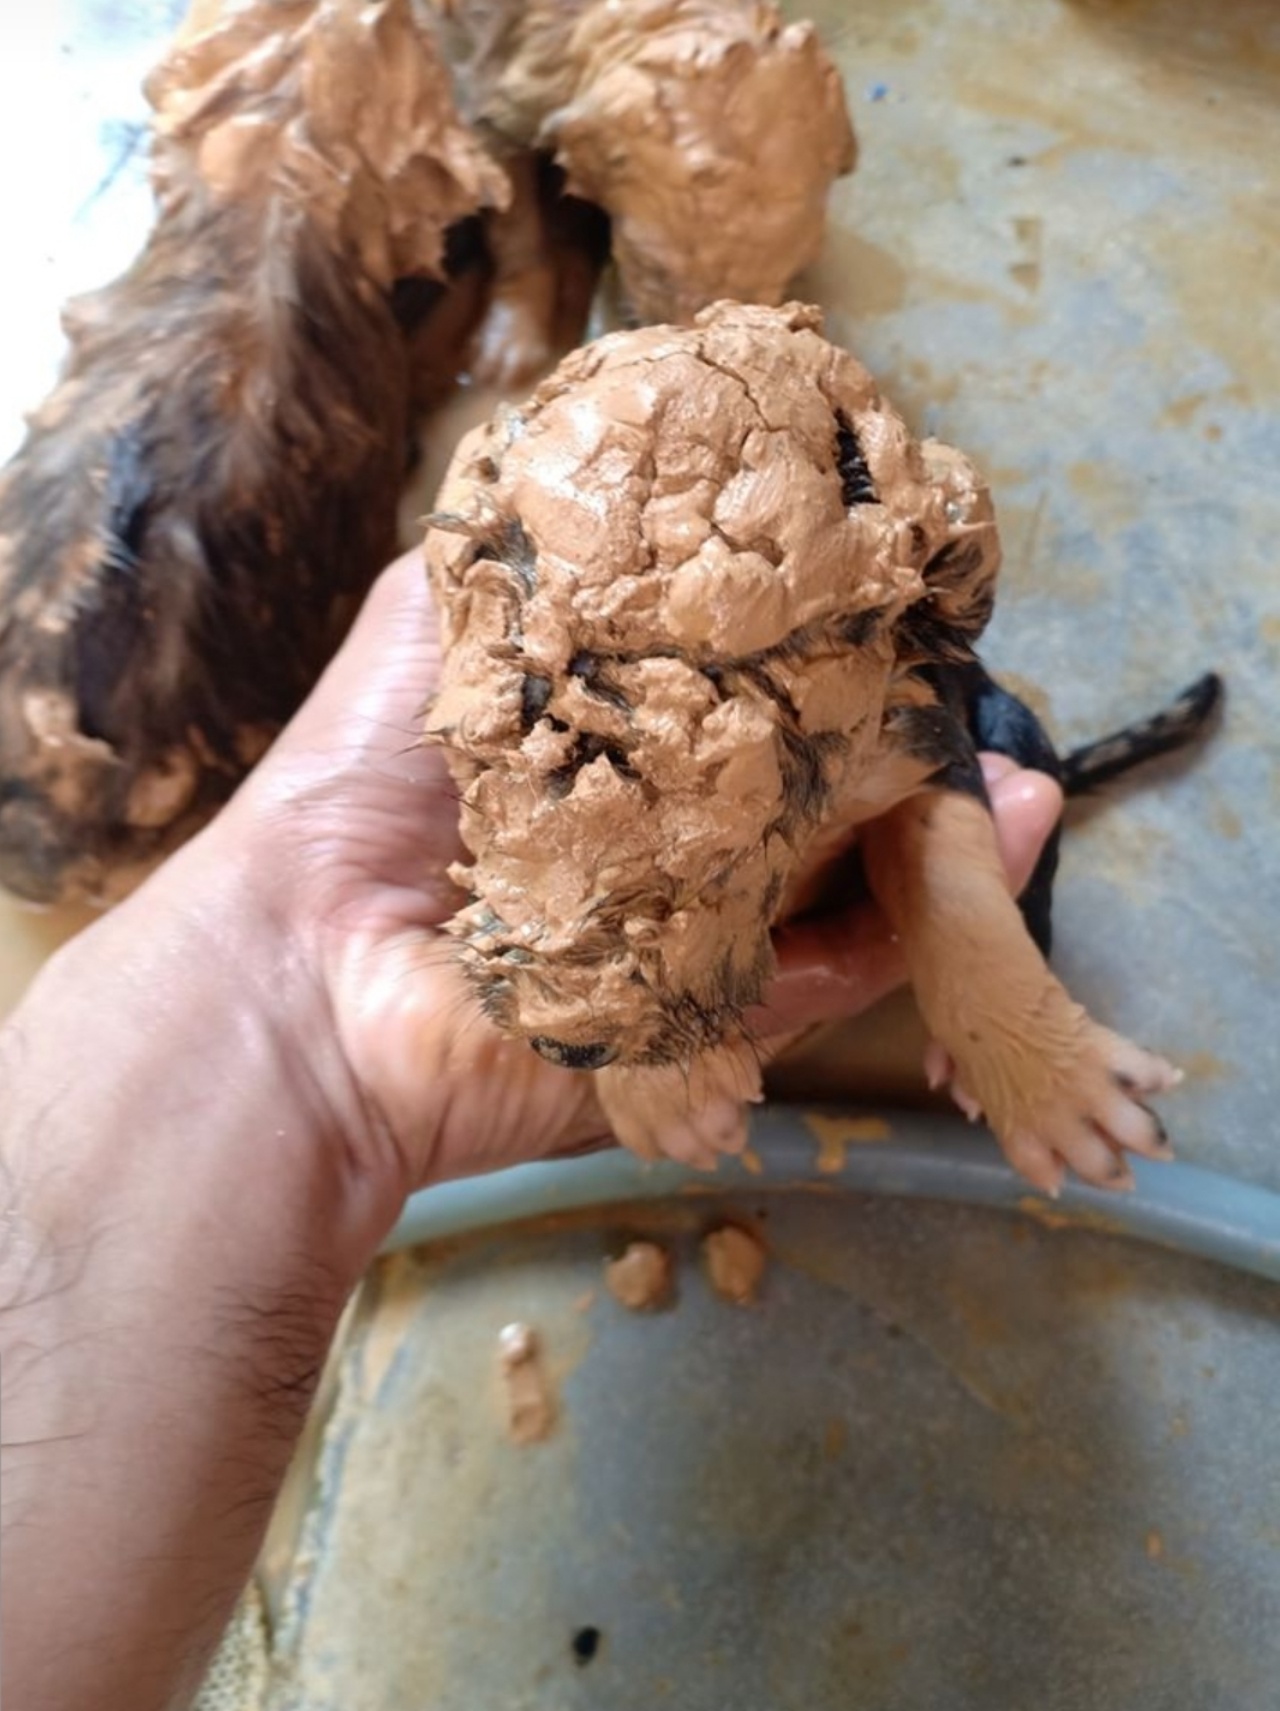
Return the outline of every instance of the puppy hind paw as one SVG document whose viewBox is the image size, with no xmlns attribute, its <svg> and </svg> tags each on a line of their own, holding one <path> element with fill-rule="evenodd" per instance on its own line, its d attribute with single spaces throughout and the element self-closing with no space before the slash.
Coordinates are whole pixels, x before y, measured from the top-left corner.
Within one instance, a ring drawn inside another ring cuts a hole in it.
<svg viewBox="0 0 1280 1711">
<path fill-rule="evenodd" d="M 940 1041 L 933 1039 L 927 1046 L 924 1060 L 927 1085 L 932 1092 L 947 1088 L 954 1103 L 971 1124 L 982 1120 L 983 1110 L 979 1100 L 969 1093 L 958 1077 L 954 1061 Z"/>
<path fill-rule="evenodd" d="M 1057 1076 L 1052 1096 L 1039 1111 L 1020 1114 L 1001 1137 L 1009 1159 L 1040 1187 L 1051 1180 L 1044 1154 L 1064 1163 L 1082 1180 L 1099 1187 L 1123 1191 L 1134 1187 L 1128 1154 L 1164 1161 L 1173 1154 L 1162 1120 L 1141 1097 L 1172 1089 L 1181 1078 L 1178 1071 L 1163 1059 L 1092 1023 L 1082 1034 L 1073 1058 Z"/>
<path fill-rule="evenodd" d="M 1159 1161 L 1171 1159 L 1172 1149 L 1161 1117 L 1146 1103 L 1146 1098 L 1177 1087 L 1182 1073 L 1162 1058 L 1095 1024 L 1086 1023 L 1069 1055 L 1043 1086 L 1034 1104 L 1018 1100 L 992 1125 L 1011 1165 L 1039 1190 L 1056 1198 L 1068 1167 L 1083 1181 L 1120 1192 L 1134 1187 L 1134 1177 L 1126 1156 L 1131 1153 Z M 930 1088 L 949 1087 L 953 1100 L 971 1122 L 984 1115 L 982 1101 L 969 1092 L 954 1059 L 936 1038 L 926 1050 L 925 1069 Z"/>
</svg>

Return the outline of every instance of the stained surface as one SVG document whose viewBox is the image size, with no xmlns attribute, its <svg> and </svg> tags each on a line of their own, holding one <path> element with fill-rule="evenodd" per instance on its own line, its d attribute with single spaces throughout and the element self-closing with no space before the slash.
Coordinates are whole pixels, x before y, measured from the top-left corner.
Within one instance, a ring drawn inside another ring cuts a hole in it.
<svg viewBox="0 0 1280 1711">
<path fill-rule="evenodd" d="M 983 1711 L 1157 1705 L 1172 1711 L 1262 1711 L 1273 1702 L 1280 1638 L 1273 1616 L 1280 1565 L 1280 1494 L 1259 1429 L 1274 1398 L 1277 1303 L 1272 1288 L 1096 1236 L 1046 1230 L 994 1214 L 843 1198 L 767 1196 L 732 1207 L 761 1230 L 772 1254 L 757 1307 L 739 1309 L 713 1297 L 699 1263 L 698 1239 L 721 1209 L 691 1204 L 488 1239 L 428 1258 L 395 1258 L 376 1274 L 342 1366 L 295 1579 L 277 1610 L 271 1711 L 512 1708 L 715 1711 L 732 1703 L 788 1711 L 983 1707 Z M 515 1312 L 536 1328 L 558 1386 L 561 1422 L 549 1442 L 518 1449 L 508 1440 L 495 1360 L 497 1333 Z M 675 1256 L 676 1305 L 660 1314 L 630 1315 L 602 1289 L 604 1255 L 634 1234 L 654 1234 Z M 588 1660 L 577 1636 L 598 1635 Z"/>
<path fill-rule="evenodd" d="M 1063 743 L 1083 741 L 1152 706 L 1211 664 L 1226 672 L 1230 701 L 1223 732 L 1197 763 L 1155 766 L 1104 811 L 1077 817 L 1064 846 L 1055 958 L 1069 985 L 1096 1013 L 1187 1066 L 1188 1085 L 1167 1108 L 1176 1143 L 1185 1158 L 1280 1184 L 1274 1115 L 1280 1053 L 1264 996 L 1280 978 L 1280 745 L 1280 582 L 1276 561 L 1280 489 L 1266 474 L 1280 460 L 1280 18 L 1266 0 L 1227 0 L 1211 9 L 1187 0 L 957 0 L 832 2 L 810 9 L 841 49 L 864 153 L 858 173 L 835 190 L 836 232 L 811 289 L 834 308 L 829 325 L 886 383 L 913 423 L 965 448 L 991 479 L 1007 557 L 987 661 L 1025 687 Z M 848 1080 L 848 1053 L 829 1041 L 819 1065 L 828 1088 Z"/>
</svg>

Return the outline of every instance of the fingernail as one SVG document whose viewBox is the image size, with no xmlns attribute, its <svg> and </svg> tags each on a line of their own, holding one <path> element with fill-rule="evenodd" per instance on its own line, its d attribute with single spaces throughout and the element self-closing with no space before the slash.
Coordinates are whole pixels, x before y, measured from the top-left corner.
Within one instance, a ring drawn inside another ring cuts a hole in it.
<svg viewBox="0 0 1280 1711">
<path fill-rule="evenodd" d="M 998 783 L 1018 770 L 1017 763 L 1007 756 L 988 751 L 981 754 L 979 760 L 984 779 L 989 786 Z"/>
<path fill-rule="evenodd" d="M 1033 804 L 1039 800 L 1040 788 L 1035 779 L 1025 778 L 1019 781 L 1007 784 L 1000 791 L 1000 798 L 1002 805 Z"/>
</svg>

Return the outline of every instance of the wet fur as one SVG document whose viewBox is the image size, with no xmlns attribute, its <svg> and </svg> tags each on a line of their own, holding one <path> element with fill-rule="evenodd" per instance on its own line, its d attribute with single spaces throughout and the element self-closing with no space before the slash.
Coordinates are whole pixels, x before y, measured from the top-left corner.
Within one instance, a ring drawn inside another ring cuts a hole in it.
<svg viewBox="0 0 1280 1711">
<path fill-rule="evenodd" d="M 122 863 L 147 862 L 220 801 L 313 683 L 369 582 L 395 549 L 394 519 L 408 436 L 408 395 L 400 331 L 387 298 L 357 278 L 301 215 L 260 223 L 229 207 L 162 224 L 130 273 L 74 311 L 69 367 L 0 488 L 0 540 L 7 546 L 0 658 L 0 880 L 24 897 L 50 899 L 73 882 L 91 889 Z M 33 691 L 66 698 L 71 730 L 92 743 L 74 780 L 34 744 L 23 705 Z M 130 794 L 147 768 L 191 765 L 192 790 L 177 819 L 153 829 L 130 825 Z"/>
<path fill-rule="evenodd" d="M 477 266 L 474 211 L 502 192 L 499 177 L 452 113 L 445 74 L 404 0 L 259 0 L 195 14 L 147 85 L 155 110 L 156 222 L 140 257 L 121 278 L 66 311 L 69 353 L 58 386 L 33 416 L 26 442 L 0 478 L 0 884 L 35 902 L 117 896 L 221 803 L 312 687 L 375 575 L 397 549 L 396 507 L 409 463 L 414 379 L 449 281 Z M 333 63 L 354 67 L 395 137 L 352 133 Z M 253 143 L 233 171 L 219 153 L 236 122 Z M 467 293 L 449 293 L 453 330 Z"/>
<path fill-rule="evenodd" d="M 701 670 L 722 702 L 746 693 L 766 698 L 775 711 L 775 741 L 784 794 L 780 815 L 759 833 L 800 842 L 832 813 L 831 764 L 848 744 L 848 734 L 833 730 L 806 735 L 777 672 L 843 648 L 851 652 L 884 638 L 878 615 L 859 612 L 795 630 L 774 647 L 704 665 Z M 700 989 L 668 992 L 655 982 L 648 993 L 660 1017 L 645 1051 L 629 1060 L 640 1066 L 679 1066 L 736 1033 L 747 1010 L 760 1000 L 773 965 L 764 940 L 744 965 L 730 950 L 707 970 Z M 904 670 L 898 697 L 889 699 L 882 735 L 884 753 L 905 758 L 914 784 L 928 779 L 954 786 L 956 766 L 971 766 L 968 786 L 982 792 L 981 773 L 963 725 L 956 726 L 929 668 Z M 953 607 L 952 622 L 932 621 L 927 643 L 962 670 L 977 665 L 969 647 L 990 609 L 994 559 L 951 553 L 933 570 L 933 590 L 938 608 Z M 485 907 L 461 940 L 462 961 L 484 1013 L 508 1032 L 517 1026 L 508 983 L 493 958 L 491 941 L 504 935 L 507 926 Z M 476 531 L 471 553 L 503 572 L 515 597 L 512 645 L 519 648 L 520 605 L 533 590 L 537 560 L 521 520 L 508 516 Z M 646 918 L 661 920 L 676 904 L 648 889 L 643 898 L 611 894 L 601 897 L 571 952 L 559 952 L 561 963 L 591 964 L 607 954 L 639 906 Z M 634 778 L 624 737 L 612 742 L 593 732 L 578 732 L 567 761 L 546 775 L 545 788 L 553 800 L 568 795 L 580 769 L 603 756 L 620 776 Z M 609 671 L 637 656 L 579 653 L 569 667 L 594 696 L 631 720 L 636 712 L 610 680 Z M 548 680 L 524 673 L 521 680 L 520 717 L 526 730 L 546 715 Z M 761 896 L 761 918 L 768 922 L 787 913 L 780 883 Z M 907 619 L 894 632 L 909 662 L 919 656 L 922 643 Z M 837 416 L 834 441 L 838 463 L 849 436 L 848 422 Z M 678 657 L 678 649 L 656 642 L 643 657 Z M 429 520 L 438 528 L 455 529 L 461 520 L 441 514 Z M 860 477 L 864 502 L 874 502 L 874 488 Z M 571 735 L 570 727 L 553 719 L 555 727 Z M 513 947 L 503 956 L 523 956 Z"/>
<path fill-rule="evenodd" d="M 413 414 L 442 383 L 438 355 L 424 367 L 418 350 L 442 285 L 435 277 L 379 282 L 306 215 L 306 197 L 283 193 L 216 204 L 201 187 L 180 140 L 162 160 L 162 214 L 143 254 L 124 277 L 69 310 L 70 357 L 57 389 L 34 416 L 26 443 L 0 479 L 0 884 L 35 902 L 116 896 L 213 812 L 307 693 L 376 572 L 395 550 L 395 506 L 406 470 Z M 227 33 L 309 28 L 320 7 L 303 5 L 224 19 Z M 591 273 L 602 257 L 601 226 L 570 201 L 557 212 Z M 256 102 L 234 82 L 216 95 L 222 109 L 184 121 L 198 127 Z M 469 328 L 460 329 L 450 356 L 457 366 Z"/>
<path fill-rule="evenodd" d="M 630 323 L 684 321 L 708 303 L 722 298 L 775 303 L 816 253 L 815 232 L 803 240 L 785 217 L 802 199 L 797 182 L 772 199 L 766 186 L 756 232 L 745 229 L 732 250 L 717 247 L 753 188 L 760 194 L 759 172 L 745 163 L 757 143 L 708 126 L 706 95 L 720 121 L 750 90 L 763 107 L 768 68 L 789 60 L 808 72 L 770 115 L 770 130 L 788 126 L 809 177 L 802 189 L 820 206 L 833 179 L 854 169 L 857 147 L 837 70 L 806 24 L 786 24 L 774 6 L 749 0 L 527 0 L 434 0 L 464 109 L 507 172 L 515 192 L 509 208 L 487 219 L 496 272 L 493 303 L 473 360 L 475 374 L 491 384 L 519 385 L 581 339 L 587 321 L 588 295 L 579 291 L 577 323 L 564 312 L 563 258 L 549 228 L 555 220 L 546 167 L 555 160 L 558 180 L 612 221 L 622 318 Z M 698 56 L 678 59 L 673 45 L 696 33 Z M 667 204 L 636 193 L 667 184 L 675 189 Z M 608 241 L 587 262 L 598 273 Z"/>
<path fill-rule="evenodd" d="M 847 851 L 856 847 L 857 824 L 833 796 L 832 774 L 854 733 L 834 730 L 805 733 L 783 682 L 785 672 L 837 653 L 870 649 L 892 658 L 879 742 L 877 799 L 863 804 L 860 819 L 872 818 L 919 791 L 957 792 L 988 803 L 978 751 L 993 750 L 1078 788 L 1086 778 L 1116 776 L 1154 755 L 1191 742 L 1207 722 L 1221 690 L 1217 678 L 1206 677 L 1169 710 L 1062 759 L 1031 709 L 991 679 L 974 650 L 993 610 L 998 552 L 988 531 L 962 527 L 922 568 L 927 594 L 890 623 L 884 613 L 862 608 L 793 630 L 770 649 L 708 661 L 699 668 L 721 702 L 746 695 L 769 702 L 784 798 L 777 819 L 759 829 L 762 844 L 777 834 L 794 845 L 820 834 L 820 851 L 806 873 L 788 887 L 772 881 L 761 898 L 760 920 L 774 923 L 818 900 L 838 906 Z M 698 988 L 667 992 L 657 980 L 648 985 L 657 1019 L 645 1050 L 627 1055 L 633 1066 L 677 1067 L 740 1032 L 744 1015 L 762 996 L 773 965 L 765 940 L 744 961 L 737 946 L 705 970 Z M 581 770 L 603 757 L 617 774 L 647 787 L 630 760 L 628 728 L 637 717 L 617 679 L 618 669 L 640 658 L 679 658 L 679 650 L 656 637 L 640 655 L 581 651 L 568 669 L 600 707 L 622 715 L 615 737 L 578 729 L 548 713 L 551 680 L 526 670 L 520 673 L 518 725 L 526 734 L 544 719 L 570 741 L 566 758 L 544 776 L 545 790 L 554 801 L 569 795 Z M 495 514 L 482 521 L 441 513 L 428 521 L 438 529 L 470 539 L 463 565 L 482 563 L 511 593 L 509 646 L 520 659 L 523 608 L 537 584 L 536 551 L 519 516 Z M 506 1031 L 521 1031 L 504 962 L 526 963 L 528 956 L 507 939 L 507 925 L 486 905 L 459 922 L 461 960 L 486 1016 Z M 556 952 L 561 967 L 589 967 L 607 956 L 635 915 L 660 922 L 677 906 L 657 871 L 644 895 L 610 894 L 599 898 L 573 946 Z M 875 482 L 848 415 L 837 408 L 832 421 L 832 459 L 846 507 L 879 503 Z M 1058 861 L 1060 828 L 1055 828 L 1020 902 L 1031 937 L 1045 956 L 1051 948 L 1052 887 Z M 555 1058 L 570 1067 L 596 1067 L 568 1057 L 595 1049 L 561 1044 Z"/>
</svg>

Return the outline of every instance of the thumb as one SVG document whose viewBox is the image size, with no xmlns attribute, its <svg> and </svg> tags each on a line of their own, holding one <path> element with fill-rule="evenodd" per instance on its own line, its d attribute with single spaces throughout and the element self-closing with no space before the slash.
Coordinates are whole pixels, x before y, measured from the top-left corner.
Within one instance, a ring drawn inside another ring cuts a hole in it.
<svg viewBox="0 0 1280 1711">
<path fill-rule="evenodd" d="M 762 1003 L 747 1020 L 761 1037 L 794 1031 L 814 1023 L 860 1014 L 906 982 L 907 971 L 902 949 L 887 919 L 873 902 L 864 900 L 841 912 L 780 928 L 773 936 L 778 968 Z M 1029 881 L 1044 845 L 1062 816 L 1062 789 L 1048 775 L 1020 768 L 1003 756 L 983 755 L 982 762 L 988 786 L 999 847 L 1011 890 L 1018 895 Z"/>
</svg>

